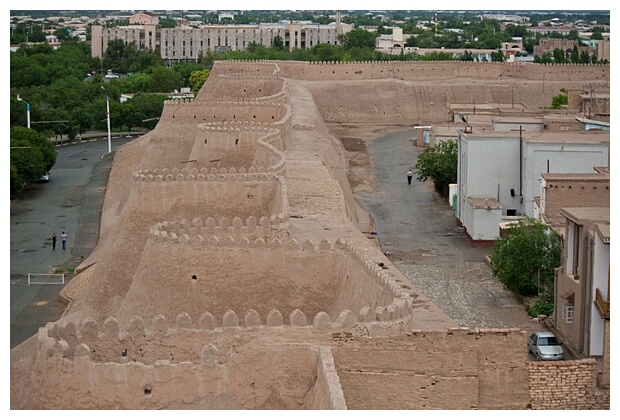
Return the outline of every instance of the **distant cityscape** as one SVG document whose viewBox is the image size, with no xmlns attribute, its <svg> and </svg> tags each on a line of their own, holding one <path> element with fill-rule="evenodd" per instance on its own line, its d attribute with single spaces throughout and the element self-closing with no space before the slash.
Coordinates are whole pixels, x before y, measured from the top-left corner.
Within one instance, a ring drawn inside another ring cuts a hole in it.
<svg viewBox="0 0 620 420">
<path fill-rule="evenodd" d="M 63 41 L 71 38 L 90 43 L 92 57 L 102 57 L 110 40 L 121 39 L 127 43 L 134 42 L 139 50 L 159 51 L 162 59 L 170 63 L 197 60 L 208 51 L 217 52 L 246 51 L 251 44 L 271 47 L 278 36 L 286 50 L 302 49 L 307 50 L 321 44 L 339 45 L 343 41 L 339 38 L 357 28 L 375 34 L 375 51 L 389 55 L 415 54 L 423 56 L 441 51 L 442 57 L 450 56 L 454 59 L 470 58 L 474 61 L 497 61 L 492 53 L 502 50 L 502 62 L 534 61 L 534 57 L 553 56 L 553 51 L 560 48 L 569 59 L 575 47 L 583 59 L 585 53 L 590 62 L 610 62 L 610 11 L 600 11 L 428 11 L 197 11 L 11 11 L 11 50 L 16 51 L 19 45 L 44 42 L 56 47 Z"/>
</svg>

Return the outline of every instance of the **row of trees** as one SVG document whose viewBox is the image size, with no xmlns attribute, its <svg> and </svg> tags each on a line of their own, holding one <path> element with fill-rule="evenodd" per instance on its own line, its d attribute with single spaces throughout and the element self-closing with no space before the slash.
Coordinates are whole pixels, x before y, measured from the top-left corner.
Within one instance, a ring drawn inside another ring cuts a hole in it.
<svg viewBox="0 0 620 420">
<path fill-rule="evenodd" d="M 91 129 L 106 130 L 106 93 L 110 99 L 110 118 L 113 131 L 130 130 L 135 127 L 154 128 L 157 120 L 145 121 L 160 116 L 168 93 L 190 84 L 191 72 L 207 69 L 205 65 L 193 63 L 180 64 L 172 68 L 166 67 L 155 52 L 138 52 L 131 44 L 127 46 L 122 42 L 112 42 L 103 60 L 105 66 L 116 70 L 122 68 L 135 70 L 130 76 L 110 80 L 102 78 L 100 70 L 92 76 L 93 69 L 101 68 L 101 60 L 90 58 L 90 48 L 86 43 L 70 41 L 64 43 L 56 50 L 45 44 L 30 46 L 22 45 L 18 51 L 11 54 L 10 63 L 11 76 L 10 125 L 26 125 L 26 104 L 16 99 L 17 94 L 30 104 L 32 128 L 43 133 L 48 137 L 56 136 L 74 138 Z M 133 98 L 124 103 L 120 103 L 121 93 L 133 93 Z"/>
<path fill-rule="evenodd" d="M 534 62 L 544 64 L 550 63 L 569 64 L 569 63 L 576 64 L 594 64 L 598 63 L 597 57 L 591 56 L 585 49 L 580 51 L 576 44 L 571 51 L 570 49 L 570 54 L 565 53 L 565 51 L 559 48 L 554 49 L 553 52 L 546 52 L 541 55 L 543 56 L 534 55 Z"/>
</svg>

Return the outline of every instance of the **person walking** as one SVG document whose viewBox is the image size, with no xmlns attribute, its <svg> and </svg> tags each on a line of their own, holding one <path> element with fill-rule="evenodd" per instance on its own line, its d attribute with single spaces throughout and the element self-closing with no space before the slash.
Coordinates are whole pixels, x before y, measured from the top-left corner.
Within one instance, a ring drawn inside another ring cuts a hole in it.
<svg viewBox="0 0 620 420">
<path fill-rule="evenodd" d="M 53 249 L 54 251 L 56 247 L 57 237 L 55 233 L 55 231 L 52 236 L 52 243 Z"/>
<path fill-rule="evenodd" d="M 413 173 L 411 169 L 410 168 L 407 172 L 407 176 L 408 184 L 411 185 L 413 174 Z"/>
<path fill-rule="evenodd" d="M 62 245 L 63 250 L 66 250 L 66 246 L 67 236 L 64 231 L 63 231 L 61 235 L 61 239 Z"/>
</svg>

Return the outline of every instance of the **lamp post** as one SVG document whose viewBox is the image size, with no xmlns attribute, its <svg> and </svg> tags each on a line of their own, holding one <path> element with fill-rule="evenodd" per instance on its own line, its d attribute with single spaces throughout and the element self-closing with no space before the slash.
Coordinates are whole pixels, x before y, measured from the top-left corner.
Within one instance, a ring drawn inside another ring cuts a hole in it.
<svg viewBox="0 0 620 420">
<path fill-rule="evenodd" d="M 19 94 L 17 94 L 17 99 L 18 101 L 22 101 L 26 103 L 27 119 L 27 128 L 31 129 L 30 118 L 30 104 L 26 101 L 24 99 L 20 98 Z"/>
<path fill-rule="evenodd" d="M 108 146 L 108 153 L 111 153 L 111 139 L 110 120 L 109 99 L 107 92 L 104 86 L 101 86 L 101 89 L 106 92 L 106 110 L 107 126 Z"/>
</svg>

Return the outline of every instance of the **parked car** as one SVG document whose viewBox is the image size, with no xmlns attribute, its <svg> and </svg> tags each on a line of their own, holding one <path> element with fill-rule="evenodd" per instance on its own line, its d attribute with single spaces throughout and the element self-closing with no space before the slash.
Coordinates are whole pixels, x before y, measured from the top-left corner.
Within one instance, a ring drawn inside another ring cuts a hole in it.
<svg viewBox="0 0 620 420">
<path fill-rule="evenodd" d="M 48 183 L 50 180 L 50 174 L 49 172 L 45 172 L 39 179 L 39 182 L 44 183 Z"/>
<path fill-rule="evenodd" d="M 529 335 L 527 349 L 529 354 L 536 356 L 536 360 L 548 360 L 552 361 L 557 360 L 564 360 L 564 354 L 562 344 L 554 334 L 550 332 L 535 332 Z"/>
</svg>

